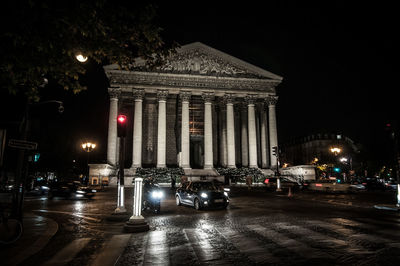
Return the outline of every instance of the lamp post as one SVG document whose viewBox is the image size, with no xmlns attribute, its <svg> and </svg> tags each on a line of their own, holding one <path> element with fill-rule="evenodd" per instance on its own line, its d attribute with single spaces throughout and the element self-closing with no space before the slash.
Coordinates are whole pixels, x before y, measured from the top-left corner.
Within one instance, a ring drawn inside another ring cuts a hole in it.
<svg viewBox="0 0 400 266">
<path fill-rule="evenodd" d="M 84 151 L 87 152 L 87 182 L 89 178 L 89 155 L 91 151 L 96 148 L 96 144 L 91 142 L 85 142 L 87 143 L 82 143 L 81 146 Z M 85 183 L 87 183 L 86 181 Z"/>
</svg>

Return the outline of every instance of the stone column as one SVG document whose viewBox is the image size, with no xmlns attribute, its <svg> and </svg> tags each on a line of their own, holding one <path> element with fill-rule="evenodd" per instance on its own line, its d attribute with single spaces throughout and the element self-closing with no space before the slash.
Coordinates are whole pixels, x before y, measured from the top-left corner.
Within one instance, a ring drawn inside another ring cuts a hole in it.
<svg viewBox="0 0 400 266">
<path fill-rule="evenodd" d="M 255 109 L 255 104 L 256 96 L 254 95 L 250 95 L 245 98 L 248 105 L 248 133 L 249 155 L 249 167 L 253 168 L 257 168 L 258 167 L 257 162 L 257 137 L 256 130 Z"/>
<path fill-rule="evenodd" d="M 191 96 L 191 92 L 187 91 L 183 91 L 180 93 L 180 97 L 182 102 L 181 136 L 181 167 L 185 169 L 190 169 L 190 142 L 189 121 L 189 101 Z"/>
<path fill-rule="evenodd" d="M 227 142 L 227 167 L 230 168 L 234 168 L 236 167 L 235 162 L 235 142 L 234 121 L 234 106 L 233 102 L 234 98 L 233 94 L 227 94 L 225 95 L 226 107 L 226 114 Z"/>
<path fill-rule="evenodd" d="M 244 167 L 248 167 L 249 165 L 248 142 L 248 130 L 247 132 L 248 124 L 248 115 L 247 111 L 248 108 L 246 104 L 241 104 L 240 109 L 241 107 L 241 156 L 242 166 Z"/>
<path fill-rule="evenodd" d="M 276 146 L 277 148 L 278 146 L 277 128 L 276 121 L 276 109 L 275 109 L 278 98 L 278 96 L 268 96 L 270 97 L 266 98 L 266 103 L 268 104 L 269 114 L 269 136 L 270 148 L 269 150 L 271 162 L 271 168 L 276 168 L 277 160 L 276 155 L 275 157 L 272 153 L 272 147 Z"/>
<path fill-rule="evenodd" d="M 157 152 L 157 167 L 160 168 L 165 168 L 166 166 L 166 103 L 168 94 L 168 90 L 158 90 L 157 92 L 158 104 L 158 131 Z"/>
<path fill-rule="evenodd" d="M 142 106 L 144 95 L 144 90 L 135 90 L 137 89 L 133 90 L 133 94 L 135 101 L 134 117 L 133 138 L 133 145 L 132 164 L 132 168 L 137 168 L 142 166 L 142 125 L 143 127 L 142 120 Z"/>
<path fill-rule="evenodd" d="M 268 149 L 269 143 L 267 138 L 268 134 L 267 127 L 267 119 L 265 106 L 262 106 L 261 121 L 261 152 L 262 162 L 261 167 L 264 168 L 268 168 L 269 166 L 269 156 Z"/>
<path fill-rule="evenodd" d="M 109 88 L 110 103 L 109 110 L 109 118 L 108 131 L 107 154 L 107 163 L 113 166 L 116 166 L 117 162 L 117 127 L 118 105 L 118 98 L 120 94 L 120 90 L 118 89 L 113 88 Z"/>
<path fill-rule="evenodd" d="M 202 98 L 203 96 L 205 108 L 204 115 L 204 169 L 212 169 L 213 167 L 213 151 L 212 118 L 212 102 L 214 95 L 213 93 L 203 93 Z"/>
</svg>

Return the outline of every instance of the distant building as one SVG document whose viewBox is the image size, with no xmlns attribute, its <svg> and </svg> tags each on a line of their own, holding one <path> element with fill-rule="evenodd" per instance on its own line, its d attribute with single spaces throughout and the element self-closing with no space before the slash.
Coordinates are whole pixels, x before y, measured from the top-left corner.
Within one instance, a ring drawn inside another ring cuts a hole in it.
<svg viewBox="0 0 400 266">
<path fill-rule="evenodd" d="M 197 42 L 183 46 L 161 66 L 151 70 L 146 67 L 145 62 L 139 60 L 130 72 L 121 70 L 115 65 L 103 67 L 110 83 L 109 92 L 110 98 L 107 153 L 107 165 L 91 166 L 93 176 L 100 176 L 107 170 L 110 176 L 115 176 L 115 170 L 119 160 L 119 140 L 117 136 L 117 114 L 122 112 L 128 115 L 130 121 L 126 145 L 125 176 L 132 177 L 137 167 L 182 167 L 187 174 L 193 169 L 201 169 L 206 174 L 211 173 L 216 165 L 231 168 L 243 166 L 270 169 L 276 165 L 276 157 L 272 155 L 272 146 L 278 146 L 275 107 L 277 102 L 276 87 L 282 82 L 282 77 L 233 57 L 201 43 Z M 110 179 L 110 184 L 115 183 Z"/>
<path fill-rule="evenodd" d="M 289 165 L 299 165 L 320 163 L 331 164 L 336 162 L 342 158 L 346 158 L 354 164 L 355 158 L 360 152 L 360 147 L 352 140 L 348 137 L 341 134 L 314 134 L 308 136 L 294 139 L 288 143 L 281 144 L 281 149 L 282 153 L 281 158 L 281 163 L 286 163 Z M 333 148 L 339 148 L 341 152 L 335 153 L 330 150 Z"/>
</svg>

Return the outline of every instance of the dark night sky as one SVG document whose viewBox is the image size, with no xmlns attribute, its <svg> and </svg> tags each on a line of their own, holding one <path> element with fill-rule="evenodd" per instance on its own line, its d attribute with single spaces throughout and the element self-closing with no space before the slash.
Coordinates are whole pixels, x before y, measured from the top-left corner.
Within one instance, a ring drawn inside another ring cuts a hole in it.
<svg viewBox="0 0 400 266">
<path fill-rule="evenodd" d="M 386 6 L 380 3 L 370 4 L 363 3 L 350 5 L 345 1 L 338 1 L 332 4 L 307 5 L 284 1 L 260 1 L 253 3 L 248 1 L 237 4 L 232 1 L 225 3 L 194 1 L 172 4 L 168 0 L 159 5 L 159 24 L 164 30 L 165 38 L 176 41 L 182 45 L 198 41 L 279 75 L 285 78 L 277 90 L 279 97 L 277 111 L 278 135 L 281 143 L 293 137 L 322 132 L 340 132 L 374 150 L 380 146 L 376 136 L 380 135 L 386 122 L 398 118 L 398 109 L 396 96 L 399 52 L 399 42 L 394 40 L 398 34 L 398 20 L 394 6 Z M 92 156 L 96 161 L 106 160 L 108 108 L 107 83 L 102 70 L 89 63 L 87 77 L 88 83 L 88 90 L 76 96 L 65 93 L 60 98 L 65 101 L 65 112 L 60 116 L 55 128 L 62 129 L 61 136 L 55 137 L 53 144 L 61 140 L 70 148 L 63 149 L 68 153 L 82 159 L 83 154 L 79 147 L 81 141 L 87 139 L 97 141 L 98 149 Z M 55 97 L 50 94 L 43 99 Z"/>
</svg>

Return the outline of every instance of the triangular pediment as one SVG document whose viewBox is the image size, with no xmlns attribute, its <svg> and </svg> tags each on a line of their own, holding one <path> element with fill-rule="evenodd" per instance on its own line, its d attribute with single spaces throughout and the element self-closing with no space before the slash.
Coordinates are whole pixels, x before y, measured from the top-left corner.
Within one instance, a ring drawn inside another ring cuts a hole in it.
<svg viewBox="0 0 400 266">
<path fill-rule="evenodd" d="M 166 59 L 164 64 L 149 72 L 153 72 L 179 74 L 186 74 L 206 76 L 245 78 L 266 79 L 279 81 L 283 78 L 265 70 L 222 52 L 199 42 L 195 42 L 178 48 L 177 51 Z M 133 70 L 142 71 L 148 71 L 143 60 L 137 59 Z"/>
</svg>

